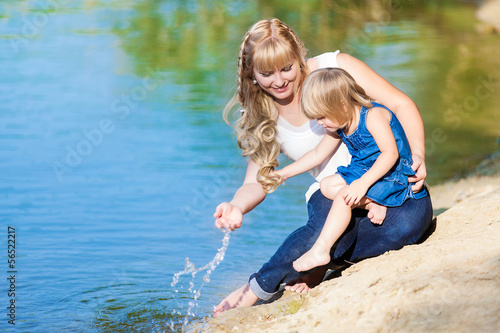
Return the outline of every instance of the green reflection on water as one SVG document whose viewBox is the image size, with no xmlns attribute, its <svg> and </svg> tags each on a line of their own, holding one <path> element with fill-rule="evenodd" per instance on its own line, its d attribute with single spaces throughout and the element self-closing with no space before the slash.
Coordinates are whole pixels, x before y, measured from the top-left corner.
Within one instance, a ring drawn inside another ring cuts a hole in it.
<svg viewBox="0 0 500 333">
<path fill-rule="evenodd" d="M 234 86 L 236 57 L 243 34 L 252 23 L 262 18 L 277 17 L 285 21 L 297 31 L 313 55 L 338 49 L 350 53 L 364 61 L 417 102 L 423 116 L 426 128 L 429 179 L 430 184 L 467 173 L 484 158 L 498 149 L 500 114 L 498 107 L 500 98 L 498 94 L 500 59 L 499 36 L 479 35 L 474 29 L 476 23 L 474 6 L 450 1 L 388 1 L 384 0 L 362 1 L 283 1 L 272 0 L 249 2 L 199 1 L 195 2 L 143 1 L 134 5 L 128 27 L 115 27 L 114 32 L 120 37 L 123 48 L 134 60 L 134 69 L 138 75 L 144 75 L 146 67 L 175 73 L 175 82 L 200 88 L 195 92 L 200 101 L 217 98 L 220 105 L 211 109 L 218 112 Z"/>
<path fill-rule="evenodd" d="M 229 99 L 236 79 L 235 70 L 237 54 L 243 34 L 251 24 L 262 18 L 277 17 L 285 21 L 296 30 L 310 51 L 311 56 L 338 49 L 358 57 L 414 99 L 421 110 L 426 127 L 429 175 L 428 179 L 431 184 L 451 177 L 464 175 L 488 155 L 498 151 L 499 96 L 500 40 L 499 35 L 482 35 L 475 32 L 475 6 L 468 2 L 444 1 L 411 1 L 381 0 L 359 1 L 338 0 L 294 1 L 275 0 L 263 1 L 221 1 L 217 0 L 181 1 L 88 1 L 83 1 L 83 10 L 102 9 L 110 11 L 104 18 L 112 22 L 112 32 L 120 39 L 120 47 L 130 56 L 129 62 L 123 60 L 118 70 L 143 77 L 154 71 L 172 73 L 173 83 L 187 87 L 188 93 L 176 97 L 194 112 L 220 112 L 222 105 Z M 44 12 L 53 15 L 68 12 L 69 8 L 53 3 L 33 7 L 23 0 L 25 15 Z M 103 28 L 91 32 L 104 33 Z"/>
</svg>

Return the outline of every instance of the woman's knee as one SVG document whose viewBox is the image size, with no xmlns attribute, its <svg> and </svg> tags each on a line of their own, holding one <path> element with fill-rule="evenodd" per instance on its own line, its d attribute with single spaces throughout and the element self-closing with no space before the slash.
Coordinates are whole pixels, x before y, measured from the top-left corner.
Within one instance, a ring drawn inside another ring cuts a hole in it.
<svg viewBox="0 0 500 333">
<path fill-rule="evenodd" d="M 419 240 L 426 231 L 430 225 L 432 220 L 432 206 L 428 198 L 423 198 L 421 199 L 410 199 L 402 206 L 390 209 L 388 209 L 388 214 L 395 225 L 393 237 L 399 241 L 408 244 L 414 244 Z"/>
<path fill-rule="evenodd" d="M 323 195 L 319 189 L 317 192 L 313 194 L 308 202 L 308 219 L 306 227 L 314 229 L 316 233 L 318 229 L 320 232 L 322 228 L 332 206 L 332 201 Z"/>
</svg>

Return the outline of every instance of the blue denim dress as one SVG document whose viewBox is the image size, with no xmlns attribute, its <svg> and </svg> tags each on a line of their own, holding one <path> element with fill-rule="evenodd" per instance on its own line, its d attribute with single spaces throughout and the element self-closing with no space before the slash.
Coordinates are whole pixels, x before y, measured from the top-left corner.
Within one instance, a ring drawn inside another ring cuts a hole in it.
<svg viewBox="0 0 500 333">
<path fill-rule="evenodd" d="M 389 172 L 371 186 L 365 196 L 382 205 L 389 207 L 394 207 L 401 206 L 407 199 L 412 198 L 418 199 L 428 195 L 427 190 L 423 190 L 418 193 L 414 194 L 410 187 L 414 183 L 409 183 L 408 176 L 414 175 L 415 171 L 411 168 L 412 162 L 410 147 L 402 127 L 396 116 L 386 107 L 377 103 L 372 103 L 374 107 L 381 107 L 389 111 L 391 115 L 390 126 L 395 137 L 399 153 L 399 158 Z M 348 184 L 359 178 L 371 168 L 380 154 L 381 153 L 374 139 L 366 127 L 366 118 L 368 111 L 372 108 L 362 107 L 358 127 L 352 134 L 346 136 L 341 129 L 337 132 L 347 146 L 349 151 L 352 156 L 351 162 L 347 167 L 343 166 L 339 167 L 337 171 Z"/>
</svg>

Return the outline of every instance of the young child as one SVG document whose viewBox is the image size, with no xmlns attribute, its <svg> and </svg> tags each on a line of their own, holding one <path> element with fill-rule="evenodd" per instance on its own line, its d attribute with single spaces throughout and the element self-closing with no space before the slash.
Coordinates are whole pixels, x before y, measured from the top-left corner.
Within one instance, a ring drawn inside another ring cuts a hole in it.
<svg viewBox="0 0 500 333">
<path fill-rule="evenodd" d="M 317 241 L 312 248 L 292 264 L 297 271 L 304 271 L 330 263 L 330 249 L 346 229 L 351 219 L 352 209 L 359 207 L 367 209 L 370 220 L 375 224 L 382 224 L 386 214 L 387 207 L 401 206 L 406 199 L 424 197 L 428 194 L 425 189 L 414 195 L 407 177 L 416 174 L 411 167 L 412 163 L 410 148 L 402 127 L 396 117 L 388 108 L 372 101 L 365 92 L 346 71 L 338 68 L 323 68 L 315 71 L 308 76 L 302 88 L 301 101 L 302 110 L 308 118 L 317 120 L 326 130 L 325 136 L 315 149 L 311 150 L 295 162 L 275 172 L 284 180 L 309 170 L 320 164 L 334 152 L 342 140 L 347 146 L 352 156 L 351 163 L 346 167 L 339 167 L 336 174 L 324 178 L 320 184 L 321 192 L 328 198 L 334 200 L 332 207 Z"/>
</svg>

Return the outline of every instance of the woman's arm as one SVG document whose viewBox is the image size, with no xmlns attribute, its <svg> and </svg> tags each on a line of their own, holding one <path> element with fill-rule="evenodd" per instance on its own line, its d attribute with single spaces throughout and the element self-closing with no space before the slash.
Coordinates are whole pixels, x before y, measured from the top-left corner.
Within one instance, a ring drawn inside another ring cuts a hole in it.
<svg viewBox="0 0 500 333">
<path fill-rule="evenodd" d="M 345 202 L 350 205 L 358 203 L 368 190 L 368 188 L 386 174 L 395 164 L 399 156 L 397 145 L 390 124 L 390 114 L 386 109 L 375 107 L 368 112 L 366 122 L 367 128 L 373 137 L 378 147 L 381 152 L 372 166 L 362 177 L 352 182 L 344 197 Z"/>
<path fill-rule="evenodd" d="M 224 202 L 217 206 L 214 215 L 215 219 L 215 226 L 218 228 L 227 228 L 231 230 L 241 227 L 243 215 L 251 211 L 265 199 L 266 193 L 262 188 L 261 184 L 257 180 L 257 174 L 260 167 L 257 163 L 250 159 L 248 165 L 244 181 L 241 187 L 236 192 L 230 202 Z"/>
<path fill-rule="evenodd" d="M 379 75 L 363 62 L 345 53 L 340 53 L 337 57 L 337 62 L 339 67 L 347 71 L 366 92 L 368 96 L 372 97 L 378 102 L 386 106 L 394 112 L 402 125 L 409 142 L 412 153 L 413 163 L 412 167 L 417 173 L 410 181 L 417 183 L 412 187 L 414 191 L 420 190 L 427 174 L 425 164 L 425 147 L 424 128 L 422 118 L 416 105 L 410 98 Z"/>
<path fill-rule="evenodd" d="M 319 165 L 325 161 L 328 157 L 332 155 L 339 145 L 341 141 L 340 137 L 335 134 L 331 134 L 327 132 L 323 138 L 320 142 L 316 147 L 305 154 L 300 158 L 296 161 L 288 165 L 280 170 L 274 172 L 278 174 L 285 180 L 307 171 Z"/>
</svg>

